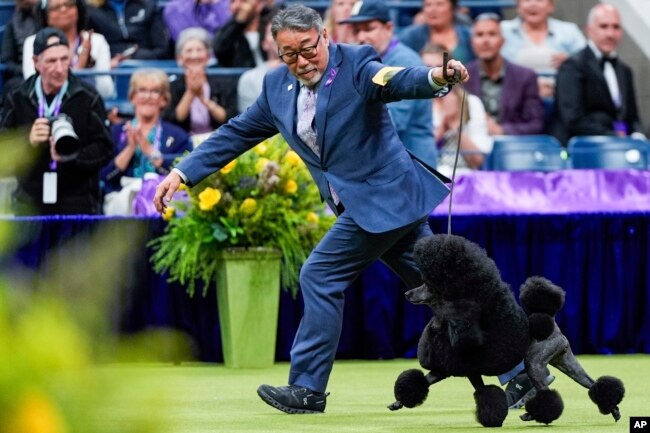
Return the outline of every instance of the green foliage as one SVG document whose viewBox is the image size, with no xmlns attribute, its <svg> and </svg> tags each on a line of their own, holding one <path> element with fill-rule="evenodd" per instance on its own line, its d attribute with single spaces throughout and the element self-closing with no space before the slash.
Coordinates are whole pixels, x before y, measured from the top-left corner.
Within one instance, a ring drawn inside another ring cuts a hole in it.
<svg viewBox="0 0 650 433">
<path fill-rule="evenodd" d="M 297 288 L 299 269 L 311 250 L 333 223 L 334 217 L 325 213 L 325 207 L 306 167 L 295 152 L 291 151 L 282 137 L 278 135 L 255 147 L 207 178 L 187 192 L 187 197 L 175 200 L 171 205 L 171 210 L 165 217 L 170 221 L 164 233 L 149 244 L 154 250 L 151 260 L 156 273 L 169 273 L 169 281 L 177 281 L 187 286 L 189 295 L 194 295 L 196 280 L 202 280 L 205 287 L 216 279 L 217 265 L 217 252 L 223 248 L 240 247 L 266 247 L 280 250 L 283 256 L 282 277 L 283 287 Z"/>
</svg>

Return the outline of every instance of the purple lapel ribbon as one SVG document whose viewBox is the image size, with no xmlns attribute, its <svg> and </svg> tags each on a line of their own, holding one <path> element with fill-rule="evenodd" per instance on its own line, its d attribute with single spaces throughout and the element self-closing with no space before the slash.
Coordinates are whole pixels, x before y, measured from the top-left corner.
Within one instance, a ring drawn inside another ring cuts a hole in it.
<svg viewBox="0 0 650 433">
<path fill-rule="evenodd" d="M 331 85 L 337 74 L 337 69 L 333 68 L 330 70 L 329 76 L 325 83 L 325 87 L 329 87 Z"/>
</svg>

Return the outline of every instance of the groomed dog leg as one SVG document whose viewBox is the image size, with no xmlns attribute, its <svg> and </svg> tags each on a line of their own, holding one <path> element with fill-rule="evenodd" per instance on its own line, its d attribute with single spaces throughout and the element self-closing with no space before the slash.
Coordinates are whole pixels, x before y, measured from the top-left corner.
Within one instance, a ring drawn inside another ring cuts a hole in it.
<svg viewBox="0 0 650 433">
<path fill-rule="evenodd" d="M 485 385 L 481 376 L 470 376 L 469 379 L 475 389 L 474 396 L 476 407 L 475 415 L 478 422 L 485 427 L 501 427 L 508 413 L 508 406 L 505 393 L 501 388 L 495 385 Z"/>
<path fill-rule="evenodd" d="M 568 345 L 568 343 L 562 334 L 558 332 L 554 332 L 547 339 L 539 341 L 535 340 L 531 343 L 525 360 L 526 370 L 534 386 L 537 391 L 534 397 L 530 398 L 525 404 L 526 413 L 519 417 L 525 421 L 536 421 L 541 423 L 548 424 L 559 418 L 563 412 L 564 406 L 561 397 L 557 391 L 549 389 L 546 383 L 546 378 L 549 374 L 547 366 L 558 354 L 563 352 Z"/>
<path fill-rule="evenodd" d="M 430 386 L 446 378 L 448 376 L 437 375 L 431 372 L 425 376 L 421 370 L 417 369 L 412 369 L 402 372 L 398 377 L 394 386 L 394 392 L 396 401 L 387 407 L 392 411 L 398 410 L 403 407 L 412 408 L 418 406 L 424 402 L 428 395 L 428 391 Z"/>
<path fill-rule="evenodd" d="M 550 363 L 575 381 L 589 390 L 588 394 L 591 400 L 598 406 L 599 410 L 602 414 L 612 414 L 613 418 L 617 421 L 621 418 L 620 411 L 618 407 L 624 396 L 625 390 L 623 383 L 620 379 L 610 376 L 604 376 L 599 378 L 595 381 L 589 376 L 575 357 L 568 345 L 564 352 L 552 360 Z"/>
</svg>

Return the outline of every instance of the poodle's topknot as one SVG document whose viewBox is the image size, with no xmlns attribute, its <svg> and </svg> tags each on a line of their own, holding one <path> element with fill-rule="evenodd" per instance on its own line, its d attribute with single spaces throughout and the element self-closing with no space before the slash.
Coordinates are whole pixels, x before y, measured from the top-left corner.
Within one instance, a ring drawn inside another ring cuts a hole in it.
<svg viewBox="0 0 650 433">
<path fill-rule="evenodd" d="M 443 234 L 435 234 L 418 240 L 414 249 L 414 259 L 423 276 L 424 281 L 430 286 L 435 288 L 445 296 L 450 295 L 458 297 L 467 296 L 463 291 L 467 290 L 482 290 L 489 293 L 494 289 L 492 284 L 501 284 L 501 278 L 497 267 L 494 262 L 479 245 L 460 236 Z"/>
<path fill-rule="evenodd" d="M 539 276 L 535 276 L 527 279 L 521 287 L 519 297 L 521 304 L 528 314 L 537 313 L 544 313 L 553 316 L 561 309 L 564 304 L 565 294 L 564 290 L 547 279 Z"/>
</svg>

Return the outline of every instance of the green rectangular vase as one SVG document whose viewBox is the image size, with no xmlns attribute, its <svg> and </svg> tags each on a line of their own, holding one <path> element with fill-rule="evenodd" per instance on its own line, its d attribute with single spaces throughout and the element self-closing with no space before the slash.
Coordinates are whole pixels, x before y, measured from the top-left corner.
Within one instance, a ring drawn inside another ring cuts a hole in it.
<svg viewBox="0 0 650 433">
<path fill-rule="evenodd" d="M 263 248 L 234 248 L 221 251 L 219 257 L 217 283 L 217 298 L 223 354 L 226 367 L 237 368 L 266 368 L 274 364 L 279 302 L 281 253 L 275 250 Z"/>
</svg>

